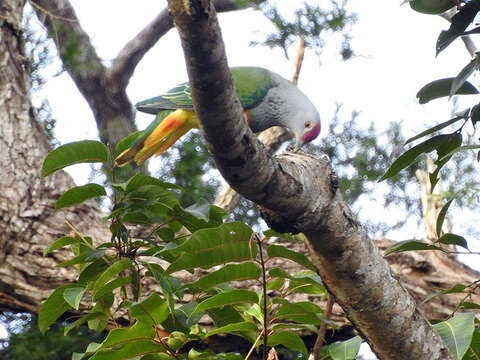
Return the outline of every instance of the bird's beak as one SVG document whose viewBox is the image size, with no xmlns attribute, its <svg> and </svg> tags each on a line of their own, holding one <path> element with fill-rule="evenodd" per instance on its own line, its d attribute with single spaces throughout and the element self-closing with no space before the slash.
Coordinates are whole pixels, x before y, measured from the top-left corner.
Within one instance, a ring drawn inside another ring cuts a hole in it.
<svg viewBox="0 0 480 360">
<path fill-rule="evenodd" d="M 297 150 L 304 145 L 303 139 L 301 134 L 297 132 L 292 130 L 295 136 L 295 141 L 294 150 Z"/>
</svg>

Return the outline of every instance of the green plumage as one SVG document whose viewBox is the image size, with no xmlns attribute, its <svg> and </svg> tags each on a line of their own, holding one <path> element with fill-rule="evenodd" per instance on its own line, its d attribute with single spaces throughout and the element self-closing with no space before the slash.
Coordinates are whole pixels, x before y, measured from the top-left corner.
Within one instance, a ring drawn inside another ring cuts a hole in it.
<svg viewBox="0 0 480 360">
<path fill-rule="evenodd" d="M 246 110 L 254 107 L 260 103 L 263 99 L 272 85 L 272 80 L 268 71 L 264 69 L 252 67 L 235 67 L 231 69 L 233 81 L 242 106 Z M 193 105 L 189 83 L 184 83 L 175 87 L 162 95 L 142 101 L 136 104 L 136 108 L 140 111 L 150 113 L 156 115 L 159 111 L 169 109 L 186 109 L 193 110 Z"/>
</svg>

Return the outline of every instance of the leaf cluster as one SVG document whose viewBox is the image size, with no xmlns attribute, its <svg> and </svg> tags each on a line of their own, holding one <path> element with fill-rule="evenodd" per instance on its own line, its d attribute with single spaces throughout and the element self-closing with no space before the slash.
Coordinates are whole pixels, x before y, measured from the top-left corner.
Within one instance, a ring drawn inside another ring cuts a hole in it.
<svg viewBox="0 0 480 360">
<path fill-rule="evenodd" d="M 393 179 L 404 169 L 416 163 L 426 154 L 436 154 L 434 165 L 435 169 L 429 174 L 430 186 L 430 191 L 433 192 L 440 179 L 443 167 L 447 169 L 446 174 L 455 174 L 452 185 L 447 192 L 449 198 L 442 214 L 442 223 L 451 201 L 455 198 L 458 203 L 463 205 L 478 190 L 478 182 L 476 178 L 468 179 L 473 169 L 472 159 L 468 156 L 471 150 L 477 150 L 477 161 L 480 157 L 480 146 L 472 137 L 465 133 L 465 125 L 470 124 L 475 131 L 479 116 L 480 103 L 456 115 L 452 118 L 423 131 L 406 141 L 405 145 L 425 139 L 400 155 L 379 180 Z M 479 92 L 477 88 L 468 81 L 469 77 L 479 69 L 480 61 L 478 55 L 454 76 L 433 81 L 422 87 L 416 95 L 420 103 L 424 104 L 439 98 L 470 95 L 478 96 Z M 473 0 L 460 6 L 458 12 L 452 17 L 450 29 L 441 33 L 437 41 L 437 55 L 461 35 L 466 35 L 465 29 L 469 26 L 480 9 L 480 1 Z M 445 2 L 411 1 L 410 4 L 414 10 L 426 13 L 438 13 L 445 10 L 443 6 L 454 6 Z M 447 239 L 457 245 L 464 246 L 465 238 L 450 233 Z M 437 225 L 437 234 L 440 239 L 442 235 Z M 475 29 L 467 33 L 476 33 Z M 463 168 L 461 172 L 457 172 L 459 168 Z"/>
<path fill-rule="evenodd" d="M 67 247 L 73 253 L 71 258 L 57 265 L 59 267 L 74 266 L 79 274 L 76 282 L 61 286 L 54 291 L 41 307 L 38 322 L 40 330 L 44 332 L 65 312 L 77 310 L 82 316 L 65 328 L 65 335 L 84 325 L 95 331 L 109 331 L 103 342 L 91 343 L 83 353 L 75 353 L 72 359 L 123 359 L 133 357 L 152 359 L 206 358 L 211 359 L 238 358 L 233 354 L 214 354 L 210 351 L 198 352 L 192 344 L 201 342 L 216 334 L 229 333 L 244 337 L 251 342 L 253 348 L 282 345 L 307 357 L 307 350 L 303 341 L 292 329 L 305 329 L 316 332 L 319 324 L 326 321 L 321 308 L 309 302 L 292 303 L 287 297 L 297 293 L 325 297 L 326 291 L 313 266 L 305 256 L 277 245 L 263 246 L 257 235 L 247 226 L 239 222 L 223 223 L 224 211 L 202 200 L 186 208 L 182 207 L 175 191 L 179 186 L 142 174 L 137 174 L 123 183 L 112 183 L 114 208 L 104 220 L 110 224 L 111 238 L 109 242 L 99 244 L 93 239 L 80 233 L 72 224 L 67 223 L 73 232 L 56 240 L 45 249 L 44 256 Z M 51 152 L 43 164 L 42 175 L 46 176 L 69 165 L 84 162 L 101 162 L 114 179 L 116 169 L 111 160 L 115 158 L 101 142 L 84 141 L 64 145 Z M 70 189 L 57 200 L 56 208 L 75 205 L 92 198 L 106 196 L 107 192 L 100 184 L 88 184 Z M 306 269 L 296 274 L 291 274 L 280 268 L 266 266 L 273 258 L 280 258 L 297 263 Z M 145 294 L 141 286 L 145 278 L 150 278 L 160 289 L 159 293 Z M 216 328 L 208 331 L 200 326 L 200 319 L 206 316 L 210 318 Z M 194 280 L 186 282 L 178 275 L 182 270 L 196 275 Z M 120 142 L 114 153 L 120 153 L 127 142 Z M 257 284 L 248 290 L 240 285 L 246 282 Z"/>
</svg>

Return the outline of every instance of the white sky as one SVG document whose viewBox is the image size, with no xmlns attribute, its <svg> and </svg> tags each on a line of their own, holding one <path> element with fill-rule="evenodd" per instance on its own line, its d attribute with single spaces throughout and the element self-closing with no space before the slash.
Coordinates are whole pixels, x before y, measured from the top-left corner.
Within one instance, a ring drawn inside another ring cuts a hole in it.
<svg viewBox="0 0 480 360">
<path fill-rule="evenodd" d="M 347 62 L 341 62 L 336 47 L 340 42 L 333 42 L 325 50 L 320 63 L 313 51 L 307 52 L 299 83 L 300 87 L 316 105 L 324 122 L 332 117 L 336 102 L 343 102 L 345 115 L 356 109 L 362 114 L 357 120 L 368 126 L 372 120 L 380 130 L 390 122 L 405 120 L 405 136 L 412 136 L 437 122 L 448 120 L 451 104 L 445 98 L 426 105 L 419 105 L 415 98 L 417 91 L 425 84 L 436 79 L 455 75 L 471 59 L 459 39 L 435 59 L 435 42 L 440 30 L 449 28 L 447 22 L 439 17 L 419 14 L 411 10 L 408 5 L 400 6 L 401 0 L 385 1 L 351 1 L 348 7 L 350 11 L 358 14 L 358 20 L 352 31 L 352 47 L 358 56 Z M 123 0 L 71 0 L 83 27 L 91 37 L 99 54 L 106 62 L 115 57 L 124 44 L 134 36 L 166 6 L 166 1 L 150 0 L 127 1 Z M 261 41 L 272 28 L 268 21 L 258 12 L 249 10 L 219 15 L 230 65 L 248 65 L 266 67 L 288 78 L 293 67 L 280 50 L 261 47 L 248 47 L 251 40 Z M 182 52 L 176 31 L 171 31 L 156 44 L 139 64 L 129 84 L 128 93 L 133 103 L 158 94 L 187 79 Z M 56 134 L 62 143 L 79 140 L 97 138 L 97 132 L 91 111 L 67 74 L 63 74 L 48 81 L 45 90 L 57 121 Z M 87 169 L 76 166 L 69 169 L 79 184 L 87 181 Z M 416 225 L 400 235 L 399 239 L 411 237 L 421 238 L 423 230 L 418 230 Z M 137 114 L 139 128 L 145 127 L 152 119 L 151 115 Z M 289 0 L 281 5 L 299 6 L 304 2 Z M 372 208 L 373 212 L 382 213 L 384 208 Z M 397 220 L 394 214 L 389 214 L 394 224 Z"/>
</svg>

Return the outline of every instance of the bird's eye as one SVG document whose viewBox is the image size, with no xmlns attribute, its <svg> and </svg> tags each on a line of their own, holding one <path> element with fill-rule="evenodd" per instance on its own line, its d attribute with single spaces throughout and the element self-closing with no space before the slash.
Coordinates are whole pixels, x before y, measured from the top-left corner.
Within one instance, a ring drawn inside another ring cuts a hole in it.
<svg viewBox="0 0 480 360">
<path fill-rule="evenodd" d="M 304 124 L 305 129 L 306 128 L 309 128 L 311 126 L 311 122 L 310 121 L 306 121 Z"/>
</svg>

